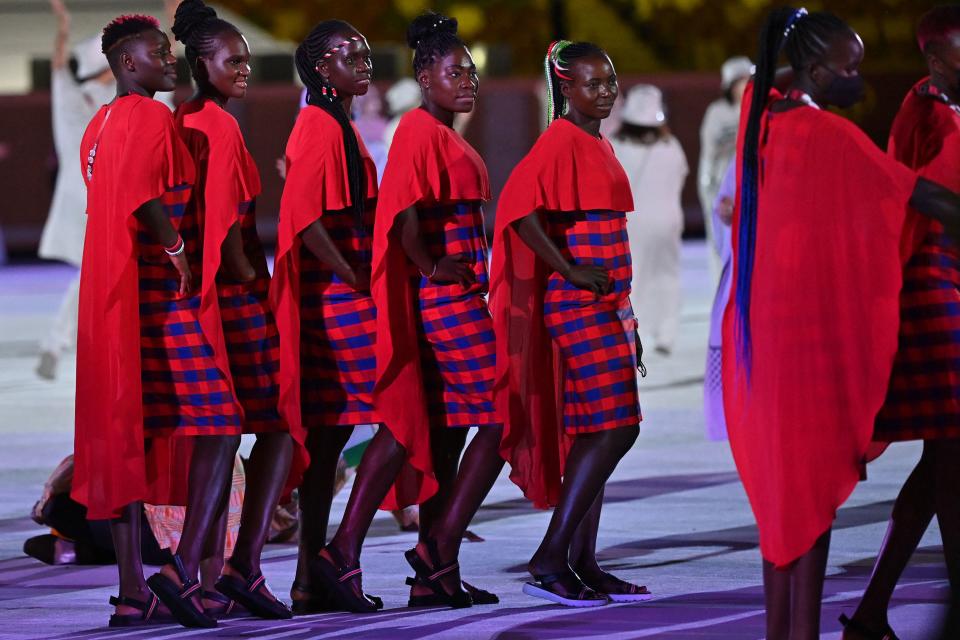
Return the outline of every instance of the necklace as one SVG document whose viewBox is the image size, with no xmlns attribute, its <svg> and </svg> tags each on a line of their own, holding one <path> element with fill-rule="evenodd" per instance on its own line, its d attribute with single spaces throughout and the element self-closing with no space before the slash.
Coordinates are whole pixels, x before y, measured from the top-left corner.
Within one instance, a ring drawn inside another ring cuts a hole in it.
<svg viewBox="0 0 960 640">
<path fill-rule="evenodd" d="M 821 108 L 811 97 L 809 94 L 799 89 L 794 88 L 788 91 L 786 98 L 794 101 L 803 103 L 815 109 L 820 110 Z"/>
</svg>

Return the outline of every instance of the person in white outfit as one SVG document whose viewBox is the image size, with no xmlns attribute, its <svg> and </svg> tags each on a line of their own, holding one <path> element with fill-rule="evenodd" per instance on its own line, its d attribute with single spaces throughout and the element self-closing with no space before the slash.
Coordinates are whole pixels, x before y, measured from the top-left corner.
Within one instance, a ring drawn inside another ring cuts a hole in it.
<svg viewBox="0 0 960 640">
<path fill-rule="evenodd" d="M 101 36 L 97 35 L 79 42 L 69 53 L 76 63 L 76 75 L 70 69 L 67 45 L 70 35 L 70 15 L 61 0 L 51 0 L 51 6 L 57 21 L 57 30 L 51 62 L 51 107 L 54 143 L 59 166 L 51 205 L 41 238 L 38 254 L 41 258 L 65 262 L 79 269 L 81 263 L 86 223 L 85 209 L 86 189 L 78 163 L 81 139 L 88 124 L 101 105 L 111 102 L 116 94 L 115 79 L 101 50 Z M 80 276 L 78 270 L 67 288 L 49 332 L 42 341 L 40 357 L 36 370 L 38 377 L 51 380 L 56 377 L 57 365 L 62 354 L 74 346 L 76 339 Z M 157 94 L 157 99 L 172 107 L 172 93 Z"/>
<path fill-rule="evenodd" d="M 716 285 L 721 272 L 720 256 L 724 250 L 719 243 L 721 234 L 714 228 L 712 212 L 717 193 L 735 151 L 740 112 L 740 105 L 745 87 L 754 70 L 754 66 L 748 57 L 738 56 L 725 61 L 721 70 L 721 87 L 724 94 L 708 106 L 701 125 L 700 136 L 701 145 L 698 168 L 698 193 L 703 213 L 708 249 L 708 262 L 712 279 Z"/>
<path fill-rule="evenodd" d="M 681 194 L 688 171 L 688 164 L 681 146 L 668 128 L 660 89 L 651 85 L 638 85 L 629 90 L 623 112 L 621 129 L 611 141 L 617 156 L 626 171 L 633 194 L 636 215 L 626 217 L 633 267 L 631 300 L 641 333 L 653 338 L 654 350 L 666 356 L 672 351 L 678 331 L 681 300 L 680 281 L 680 261 L 681 239 L 684 225 Z"/>
</svg>

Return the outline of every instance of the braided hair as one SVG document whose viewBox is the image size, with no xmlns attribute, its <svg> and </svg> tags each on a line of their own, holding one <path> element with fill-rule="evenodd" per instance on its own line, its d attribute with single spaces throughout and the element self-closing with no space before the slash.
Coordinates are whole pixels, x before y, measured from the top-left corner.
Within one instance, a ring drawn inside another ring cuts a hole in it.
<svg viewBox="0 0 960 640">
<path fill-rule="evenodd" d="M 606 52 L 597 45 L 589 42 L 573 42 L 566 40 L 559 40 L 551 43 L 544 60 L 544 66 L 547 88 L 547 121 L 548 125 L 565 114 L 567 110 L 567 102 L 561 91 L 561 81 L 569 81 L 573 78 L 568 74 L 571 64 L 578 60 L 595 56 L 607 57 Z"/>
<path fill-rule="evenodd" d="M 808 13 L 805 9 L 785 7 L 773 10 L 767 18 L 761 31 L 751 106 L 745 130 L 741 161 L 742 165 L 735 296 L 737 337 L 739 348 L 739 356 L 749 375 L 752 350 L 750 322 L 751 290 L 756 240 L 759 173 L 759 139 L 763 115 L 767 107 L 767 97 L 774 84 L 777 62 L 782 49 L 794 71 L 799 72 L 812 63 L 823 59 L 833 38 L 840 33 L 853 31 L 844 21 L 834 15 L 823 12 Z"/>
<path fill-rule="evenodd" d="M 200 82 L 200 77 L 198 71 L 198 57 L 210 57 L 217 50 L 217 37 L 224 33 L 233 33 L 241 35 L 239 30 L 232 24 L 219 18 L 213 8 L 208 6 L 201 0 L 184 0 L 177 8 L 172 29 L 175 39 L 185 44 L 185 54 L 194 79 Z"/>
<path fill-rule="evenodd" d="M 332 116 L 341 127 L 346 157 L 351 201 L 358 228 L 363 229 L 363 215 L 366 193 L 366 178 L 358 140 L 350 119 L 336 90 L 317 70 L 317 66 L 333 50 L 341 44 L 338 35 L 346 33 L 359 33 L 353 26 L 344 21 L 335 19 L 321 22 L 314 27 L 298 47 L 295 54 L 295 62 L 298 74 L 307 90 L 307 103 L 322 109 Z"/>
<path fill-rule="evenodd" d="M 406 36 L 408 46 L 414 50 L 413 65 L 415 76 L 458 46 L 467 47 L 457 34 L 458 28 L 458 20 L 433 12 L 427 12 L 414 19 L 408 28 Z"/>
<path fill-rule="evenodd" d="M 131 39 L 138 38 L 146 31 L 161 31 L 160 22 L 152 16 L 139 14 L 126 14 L 113 19 L 103 30 L 101 40 L 101 51 L 109 57 L 112 51 L 116 50 L 118 45 Z"/>
</svg>

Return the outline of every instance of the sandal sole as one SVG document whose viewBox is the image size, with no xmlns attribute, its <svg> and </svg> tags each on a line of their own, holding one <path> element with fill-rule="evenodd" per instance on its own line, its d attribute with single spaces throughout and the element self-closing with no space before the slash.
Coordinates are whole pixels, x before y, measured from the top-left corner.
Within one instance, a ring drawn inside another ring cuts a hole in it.
<svg viewBox="0 0 960 640">
<path fill-rule="evenodd" d="M 653 594 L 648 593 L 646 594 L 610 594 L 605 594 L 610 601 L 616 603 L 641 602 L 649 601 L 653 598 Z"/>
<path fill-rule="evenodd" d="M 598 599 L 582 600 L 565 598 L 542 587 L 531 583 L 525 583 L 521 591 L 527 595 L 539 598 L 564 606 L 578 608 L 590 608 L 602 606 L 606 606 L 610 602 L 606 599 Z"/>
<path fill-rule="evenodd" d="M 190 601 L 184 601 L 178 596 L 179 588 L 168 578 L 160 574 L 156 574 L 147 579 L 147 584 L 168 609 L 175 620 L 182 626 L 189 628 L 214 628 L 218 626 L 217 621 L 210 618 L 194 609 Z"/>
</svg>

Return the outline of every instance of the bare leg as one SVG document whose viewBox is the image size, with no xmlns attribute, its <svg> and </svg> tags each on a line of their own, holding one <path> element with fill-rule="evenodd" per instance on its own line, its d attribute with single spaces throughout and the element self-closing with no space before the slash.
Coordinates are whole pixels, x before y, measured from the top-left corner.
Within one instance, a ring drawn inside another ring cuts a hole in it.
<svg viewBox="0 0 960 640">
<path fill-rule="evenodd" d="M 419 536 L 420 541 L 427 539 L 453 495 L 458 466 L 468 433 L 468 428 L 449 428 L 447 429 L 432 429 L 431 434 L 431 449 L 434 471 L 438 484 L 438 490 L 432 497 L 421 504 L 419 508 L 420 523 Z"/>
<path fill-rule="evenodd" d="M 300 534 L 295 584 L 309 589 L 312 583 L 307 561 L 319 552 L 326 542 L 330 511 L 333 498 L 338 462 L 344 447 L 353 431 L 353 426 L 315 427 L 308 432 L 306 444 L 310 457 L 310 464 L 305 473 L 300 488 L 299 504 L 300 512 Z M 291 588 L 291 596 L 295 599 L 306 599 L 304 590 Z"/>
<path fill-rule="evenodd" d="M 142 601 L 150 601 L 151 595 L 144 578 L 141 555 L 141 519 L 142 503 L 134 502 L 124 507 L 119 518 L 110 521 L 111 534 L 116 554 L 119 576 L 119 595 L 125 597 Z M 140 611 L 131 607 L 121 605 L 116 607 L 115 612 L 120 615 L 138 614 Z"/>
<path fill-rule="evenodd" d="M 781 639 L 788 640 L 791 626 L 791 569 L 777 570 L 772 563 L 762 560 L 766 616 L 766 638 L 773 640 Z"/>
<path fill-rule="evenodd" d="M 852 618 L 865 628 L 880 632 L 888 627 L 887 613 L 890 600 L 897 583 L 909 560 L 920 541 L 935 512 L 934 477 L 934 455 L 931 443 L 925 441 L 923 453 L 918 463 L 905 482 L 894 505 L 885 538 L 875 563 L 871 577 L 863 596 Z M 855 633 L 848 631 L 846 637 L 856 637 Z"/>
<path fill-rule="evenodd" d="M 830 540 L 830 529 L 817 540 L 813 547 L 796 561 L 791 569 L 790 640 L 817 640 L 820 635 L 820 622 L 823 587 Z"/>
<path fill-rule="evenodd" d="M 606 481 L 620 460 L 635 442 L 639 431 L 637 425 L 605 431 L 578 435 L 567 459 L 559 503 L 555 509 L 543 540 L 528 565 L 529 572 L 534 575 L 562 573 L 569 570 L 569 554 L 574 533 L 600 494 Z"/>
<path fill-rule="evenodd" d="M 960 439 L 931 441 L 935 446 L 935 500 L 937 517 L 941 533 L 948 574 L 952 591 L 955 595 L 960 593 Z"/>
<path fill-rule="evenodd" d="M 224 499 L 217 519 L 212 526 L 203 547 L 202 556 L 199 569 L 201 586 L 204 592 L 216 592 L 215 585 L 224 565 L 224 555 L 229 506 L 229 493 Z M 215 609 L 223 605 L 218 602 L 201 597 L 204 609 Z"/>
</svg>

